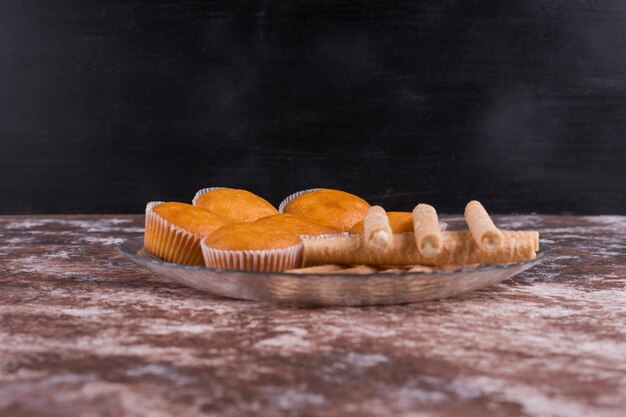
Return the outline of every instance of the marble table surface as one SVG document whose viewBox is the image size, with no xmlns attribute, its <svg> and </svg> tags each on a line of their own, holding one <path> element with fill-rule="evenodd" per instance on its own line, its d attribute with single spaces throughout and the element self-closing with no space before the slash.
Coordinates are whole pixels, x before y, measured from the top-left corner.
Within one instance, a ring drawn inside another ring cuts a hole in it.
<svg viewBox="0 0 626 417">
<path fill-rule="evenodd" d="M 279 416 L 597 416 L 626 416 L 626 216 L 499 216 L 495 222 L 503 227 L 540 230 L 543 245 L 550 245 L 552 255 L 545 262 L 503 283 L 459 297 L 410 305 L 381 307 L 300 309 L 219 298 L 167 282 L 119 255 L 114 248 L 122 241 L 142 237 L 143 215 L 103 216 L 0 216 L 0 416 Z"/>
</svg>

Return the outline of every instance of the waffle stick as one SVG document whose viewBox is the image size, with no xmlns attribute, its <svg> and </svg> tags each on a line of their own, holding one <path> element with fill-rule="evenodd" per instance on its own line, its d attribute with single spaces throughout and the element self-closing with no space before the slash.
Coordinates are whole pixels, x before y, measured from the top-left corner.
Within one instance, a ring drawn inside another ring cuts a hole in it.
<svg viewBox="0 0 626 417">
<path fill-rule="evenodd" d="M 366 244 L 373 249 L 383 249 L 389 246 L 393 240 L 393 234 L 386 211 L 381 206 L 371 206 L 368 210 L 364 219 L 364 236 Z"/>
<path fill-rule="evenodd" d="M 378 266 L 364 265 L 345 265 L 328 264 L 324 265 L 314 266 L 285 271 L 288 273 L 301 274 L 334 274 L 357 273 L 363 274 L 374 273 L 414 272 L 452 271 L 469 268 L 477 268 L 481 264 L 453 265 L 433 265 L 429 266 L 421 265 L 382 265 Z"/>
<path fill-rule="evenodd" d="M 386 265 L 381 266 L 363 265 L 343 265 L 327 264 L 318 266 L 306 267 L 285 271 L 286 273 L 299 274 L 325 274 L 329 275 L 344 274 L 350 273 L 355 274 L 387 273 L 404 272 L 426 272 L 449 271 L 456 271 L 462 269 L 477 268 L 482 264 L 452 265 L 400 265 L 396 266 Z"/>
<path fill-rule="evenodd" d="M 329 264 L 368 265 L 453 265 L 510 263 L 533 259 L 538 248 L 538 232 L 532 231 L 501 231 L 503 239 L 501 248 L 490 251 L 482 251 L 469 232 L 442 232 L 442 250 L 435 256 L 425 256 L 418 251 L 414 233 L 404 233 L 394 235 L 394 239 L 388 247 L 383 250 L 369 248 L 360 236 L 332 236 L 304 239 L 304 267 Z"/>
<path fill-rule="evenodd" d="M 475 241 L 480 248 L 485 251 L 495 251 L 502 247 L 503 240 L 503 236 L 500 230 L 499 231 L 480 202 L 473 200 L 466 205 L 464 216 L 470 232 Z"/>
<path fill-rule="evenodd" d="M 416 241 L 417 249 L 422 256 L 427 257 L 434 257 L 442 251 L 442 234 L 438 217 L 436 211 L 432 206 L 425 204 L 418 204 L 412 212 L 414 227 L 414 236 Z"/>
<path fill-rule="evenodd" d="M 328 264 L 320 265 L 308 267 L 293 269 L 284 272 L 290 273 L 299 274 L 322 274 L 320 273 L 330 274 L 334 273 L 345 268 L 344 266 L 340 265 Z"/>
</svg>

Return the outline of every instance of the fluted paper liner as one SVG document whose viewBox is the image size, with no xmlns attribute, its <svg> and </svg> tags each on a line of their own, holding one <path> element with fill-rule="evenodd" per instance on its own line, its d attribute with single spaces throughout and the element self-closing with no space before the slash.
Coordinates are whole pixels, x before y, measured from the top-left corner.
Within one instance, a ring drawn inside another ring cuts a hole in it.
<svg viewBox="0 0 626 417">
<path fill-rule="evenodd" d="M 154 207 L 165 202 L 159 201 L 156 201 L 147 203 L 145 215 L 145 224 L 144 245 L 147 250 L 156 256 L 168 262 L 179 263 L 189 265 L 200 265 L 204 264 L 200 243 L 201 238 L 169 222 L 153 211 Z"/>
<path fill-rule="evenodd" d="M 201 246 L 205 264 L 209 268 L 219 269 L 242 270 L 265 272 L 280 272 L 302 267 L 302 255 L 303 247 L 302 243 L 280 249 L 260 250 L 226 250 L 213 248 L 209 246 L 202 239 Z"/>
</svg>

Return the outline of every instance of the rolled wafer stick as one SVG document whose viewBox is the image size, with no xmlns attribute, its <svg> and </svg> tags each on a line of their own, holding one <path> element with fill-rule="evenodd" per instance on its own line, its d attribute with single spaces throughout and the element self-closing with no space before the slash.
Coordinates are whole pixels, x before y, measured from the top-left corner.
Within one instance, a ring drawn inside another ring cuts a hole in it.
<svg viewBox="0 0 626 417">
<path fill-rule="evenodd" d="M 395 273 L 402 272 L 406 272 L 408 271 L 404 268 L 387 268 L 377 271 L 380 273 Z"/>
<path fill-rule="evenodd" d="M 408 269 L 409 265 L 375 265 L 378 270 L 381 271 L 392 269 L 392 270 L 399 269 Z"/>
<path fill-rule="evenodd" d="M 503 242 L 503 235 L 497 228 L 480 202 L 473 200 L 466 205 L 464 216 L 470 232 L 472 236 L 480 248 L 485 251 L 494 251 L 501 247 Z"/>
<path fill-rule="evenodd" d="M 365 265 L 351 266 L 336 265 L 332 264 L 322 265 L 295 269 L 284 272 L 296 274 L 334 274 L 357 273 L 361 274 L 374 273 L 419 272 L 450 271 L 469 268 L 477 268 L 480 264 L 456 265 L 440 265 L 436 266 L 414 265 L 383 265 L 374 267 Z"/>
<path fill-rule="evenodd" d="M 463 269 L 471 269 L 478 268 L 481 264 L 477 263 L 475 264 L 458 264 L 442 265 L 432 266 L 432 269 L 436 271 L 453 271 Z"/>
<path fill-rule="evenodd" d="M 380 271 L 372 266 L 362 265 L 356 265 L 348 266 L 344 265 L 326 264 L 328 265 L 323 265 L 300 268 L 287 271 L 287 273 L 302 274 L 366 274 L 378 272 Z"/>
<path fill-rule="evenodd" d="M 410 265 L 410 267 L 408 270 L 408 272 L 431 272 L 433 269 L 430 267 L 422 265 Z"/>
<path fill-rule="evenodd" d="M 441 228 L 436 211 L 432 206 L 425 204 L 418 204 L 414 209 L 412 213 L 414 225 L 414 236 L 419 253 L 426 257 L 433 257 L 440 253 L 442 249 L 442 235 Z"/>
<path fill-rule="evenodd" d="M 342 236 L 319 238 L 304 238 L 304 266 L 310 266 L 328 264 L 400 265 L 417 265 L 482 264 L 509 263 L 518 262 L 535 258 L 535 252 L 538 247 L 538 231 L 503 231 L 503 244 L 501 248 L 493 251 L 484 252 L 476 243 L 469 232 L 443 232 L 442 237 L 442 249 L 437 255 L 428 257 L 418 251 L 413 232 L 396 234 L 393 241 L 385 251 L 374 250 L 367 246 L 359 236 Z"/>
<path fill-rule="evenodd" d="M 339 265 L 327 264 L 329 265 L 323 265 L 308 267 L 289 270 L 284 272 L 290 273 L 301 274 L 309 274 L 328 273 L 332 273 L 345 268 L 343 266 Z"/>
<path fill-rule="evenodd" d="M 389 246 L 393 240 L 393 234 L 386 211 L 381 206 L 373 206 L 368 209 L 364 219 L 364 238 L 367 245 L 374 249 L 383 249 Z"/>
<path fill-rule="evenodd" d="M 370 274 L 378 272 L 379 271 L 375 268 L 371 266 L 365 265 L 357 265 L 352 267 L 335 271 L 332 273 L 343 274 Z"/>
</svg>

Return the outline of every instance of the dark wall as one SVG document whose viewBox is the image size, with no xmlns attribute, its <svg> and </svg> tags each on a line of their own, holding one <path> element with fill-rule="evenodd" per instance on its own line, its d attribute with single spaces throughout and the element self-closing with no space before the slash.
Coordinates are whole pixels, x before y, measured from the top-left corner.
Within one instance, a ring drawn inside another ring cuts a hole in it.
<svg viewBox="0 0 626 417">
<path fill-rule="evenodd" d="M 410 209 L 418 202 L 430 202 L 442 212 L 460 213 L 468 199 L 481 198 L 491 212 L 523 212 L 626 213 L 626 3 L 622 1 L 539 0 L 511 1 L 337 1 L 315 2 L 167 1 L 3 0 L 0 6 L 0 213 L 89 212 L 142 212 L 146 200 L 190 200 L 197 188 L 220 185 L 250 189 L 277 203 L 285 194 L 308 187 L 335 187 L 349 190 L 390 209 Z"/>
</svg>

